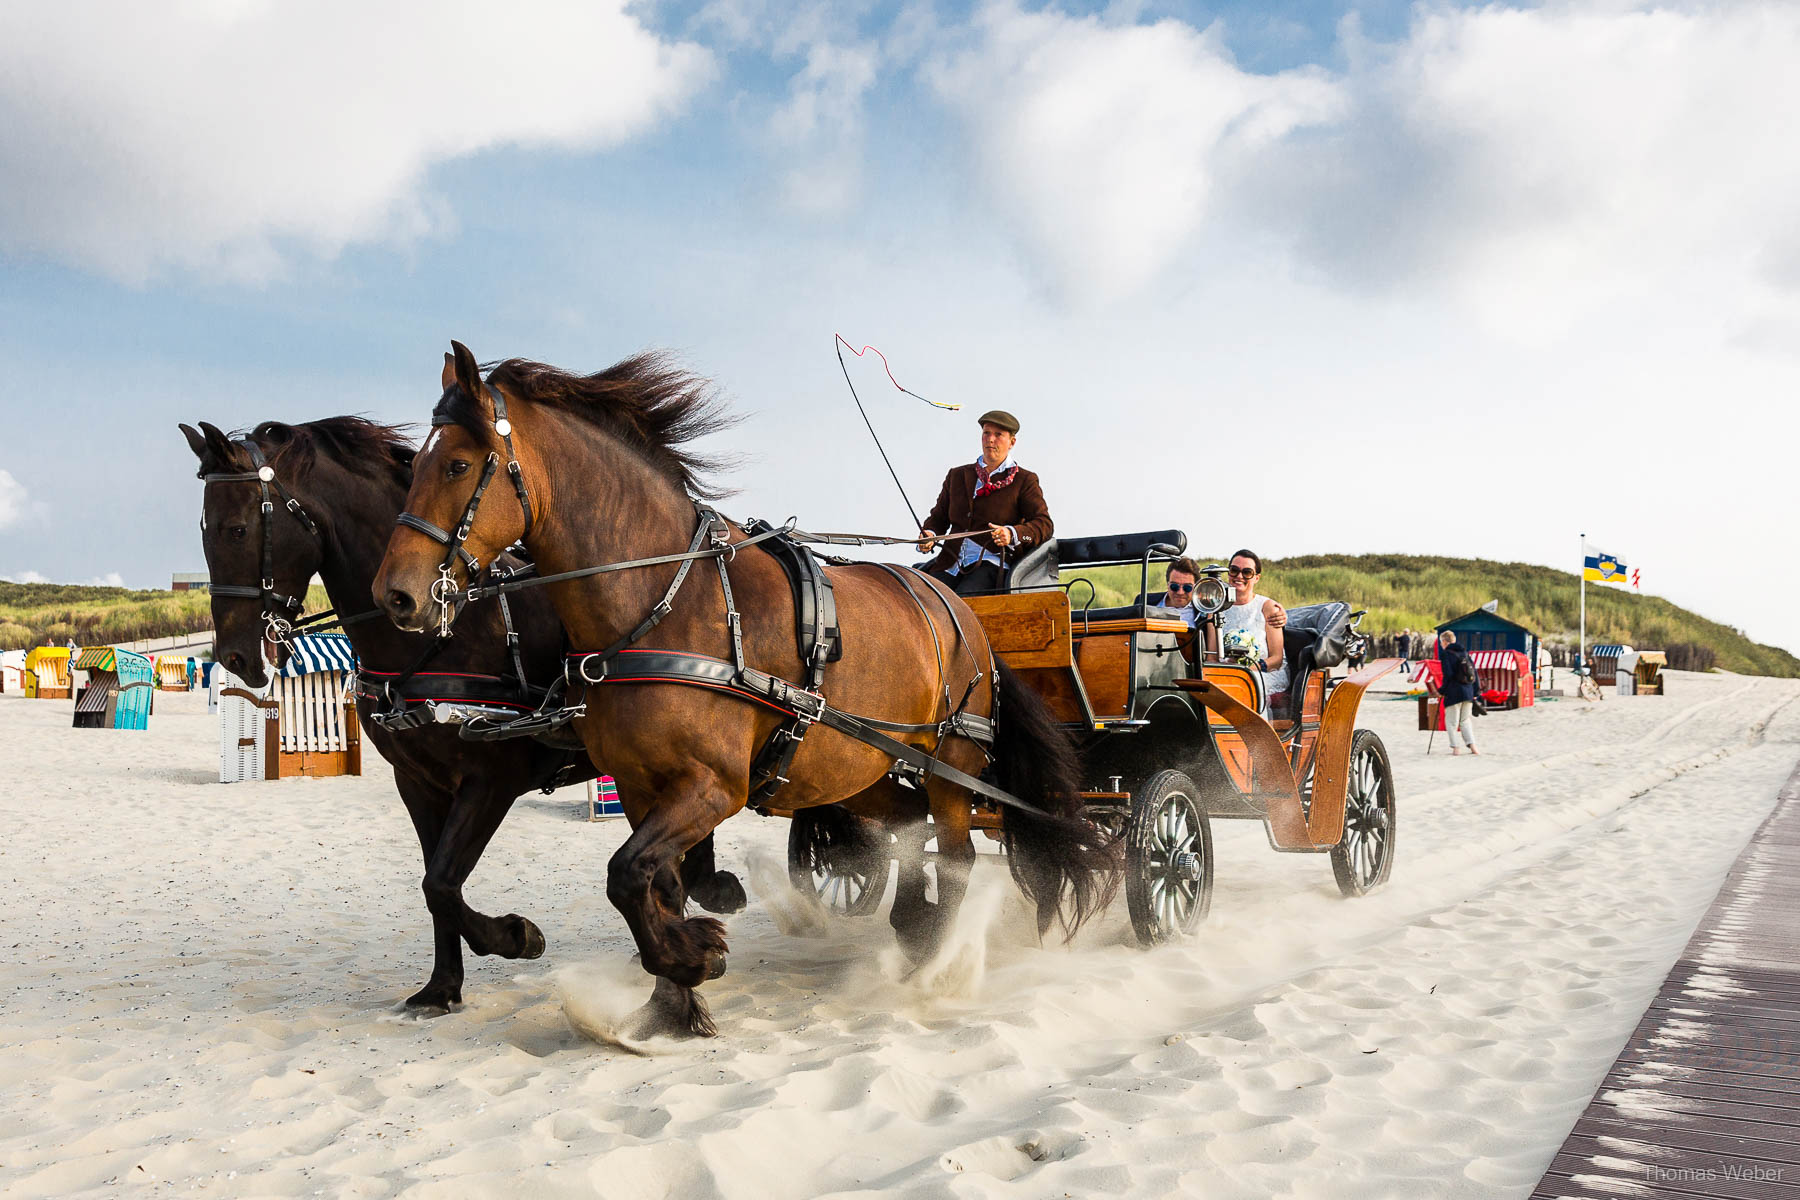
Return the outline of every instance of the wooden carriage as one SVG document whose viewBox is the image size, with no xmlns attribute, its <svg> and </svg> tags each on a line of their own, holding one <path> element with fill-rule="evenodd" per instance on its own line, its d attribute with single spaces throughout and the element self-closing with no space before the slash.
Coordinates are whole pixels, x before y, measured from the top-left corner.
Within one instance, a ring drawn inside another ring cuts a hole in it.
<svg viewBox="0 0 1800 1200">
<path fill-rule="evenodd" d="M 361 774 L 361 734 L 350 680 L 356 664 L 348 639 L 339 635 L 310 635 L 295 639 L 286 661 L 264 689 L 253 689 L 215 664 L 212 674 L 217 684 L 220 729 L 220 782 Z"/>
<path fill-rule="evenodd" d="M 70 669 L 71 652 L 68 648 L 46 646 L 32 649 L 27 656 L 24 666 L 24 690 L 26 696 L 41 699 L 72 699 L 72 677 Z"/>
<path fill-rule="evenodd" d="M 1053 540 L 1027 554 L 1012 571 L 1006 593 L 968 598 L 997 656 L 1020 675 L 1078 740 L 1088 777 L 1088 814 L 1126 840 L 1125 892 L 1139 940 L 1152 944 L 1190 932 L 1208 910 L 1213 871 L 1210 819 L 1260 819 L 1275 851 L 1329 854 L 1341 893 L 1359 896 L 1379 886 L 1391 874 L 1395 810 L 1392 770 L 1378 737 L 1354 726 L 1362 691 L 1400 663 L 1384 659 L 1340 678 L 1331 673 L 1360 643 L 1348 605 L 1333 604 L 1290 610 L 1287 635 L 1292 677 L 1288 691 L 1270 697 L 1256 668 L 1208 658 L 1197 634 L 1175 613 L 1146 602 L 1150 563 L 1180 556 L 1186 535 L 1170 530 L 1102 538 Z M 798 822 L 790 843 L 790 874 L 847 912 L 870 911 L 887 876 L 857 863 L 858 887 L 835 891 L 843 874 Z M 1141 565 L 1140 603 L 1116 610 L 1076 606 L 1061 573 L 1072 566 Z M 1221 568 L 1213 568 L 1196 596 L 1212 595 L 1215 611 L 1229 603 Z M 976 803 L 974 825 L 994 832 L 1002 823 L 997 806 Z"/>
<path fill-rule="evenodd" d="M 73 661 L 73 669 L 87 673 L 87 681 L 77 694 L 72 726 L 80 728 L 146 729 L 151 709 L 151 692 L 155 684 L 151 660 L 129 650 L 103 646 L 84 648 Z"/>
</svg>

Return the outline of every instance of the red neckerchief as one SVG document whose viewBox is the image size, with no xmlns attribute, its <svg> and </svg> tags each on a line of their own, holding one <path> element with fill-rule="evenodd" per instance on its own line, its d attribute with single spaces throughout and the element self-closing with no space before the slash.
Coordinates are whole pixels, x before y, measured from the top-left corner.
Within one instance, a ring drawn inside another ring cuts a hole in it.
<svg viewBox="0 0 1800 1200">
<path fill-rule="evenodd" d="M 974 495 L 977 499 L 991 492 L 1001 490 L 1009 486 L 1016 480 L 1018 469 L 1016 464 L 991 475 L 984 458 L 976 462 L 978 485 Z"/>
</svg>

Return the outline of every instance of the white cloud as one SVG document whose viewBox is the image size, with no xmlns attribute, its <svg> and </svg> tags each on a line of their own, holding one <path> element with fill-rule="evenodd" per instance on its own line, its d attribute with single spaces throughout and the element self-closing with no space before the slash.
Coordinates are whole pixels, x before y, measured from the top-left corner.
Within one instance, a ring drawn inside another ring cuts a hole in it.
<svg viewBox="0 0 1800 1200">
<path fill-rule="evenodd" d="M 25 487 L 9 472 L 0 468 L 0 530 L 17 523 L 25 517 L 31 507 Z"/>
<path fill-rule="evenodd" d="M 1553 337 L 1587 313 L 1653 296 L 1711 318 L 1717 304 L 1767 303 L 1800 280 L 1792 214 L 1800 197 L 1800 150 L 1786 119 L 1800 108 L 1800 8 L 1788 4 L 1666 5 L 1556 3 L 1530 9 L 1419 10 L 1406 40 L 1391 46 L 1366 45 L 1349 26 L 1351 116 L 1326 142 L 1281 150 L 1262 181 L 1246 190 L 1246 207 L 1292 232 L 1304 257 L 1352 287 L 1443 284 L 1496 330 L 1526 338 Z"/>
<path fill-rule="evenodd" d="M 1238 158 L 1255 153 L 1300 128 L 1333 119 L 1341 109 L 1339 89 L 1315 68 L 1259 76 L 1238 69 L 1215 30 L 1201 31 L 1173 19 L 1140 26 L 999 5 L 981 14 L 974 48 L 929 62 L 925 77 L 967 127 L 977 180 L 1057 295 L 1067 301 L 1111 301 L 1138 290 L 1186 248 L 1203 225 L 1217 180 Z"/>
<path fill-rule="evenodd" d="M 582 152 L 619 144 L 680 107 L 712 73 L 712 56 L 699 45 L 662 41 L 629 13 L 625 1 L 570 0 L 515 6 L 480 0 L 444 6 L 420 0 L 374 5 L 332 0 L 303 5 L 191 0 L 176 5 L 6 5 L 0 8 L 0 205 L 0 252 L 46 257 L 137 283 L 173 266 L 255 281 L 278 273 L 294 249 L 328 256 L 352 243 L 413 238 L 443 226 L 447 219 L 422 187 L 431 165 L 491 148 L 516 145 Z"/>
<path fill-rule="evenodd" d="M 48 583 L 49 579 L 44 575 L 34 570 L 27 570 L 19 572 L 10 572 L 0 573 L 0 579 L 9 582 L 23 584 Z"/>
<path fill-rule="evenodd" d="M 876 80 L 879 56 L 872 43 L 835 44 L 821 41 L 808 48 L 805 66 L 790 79 L 788 99 L 773 114 L 768 125 L 774 141 L 794 158 L 783 180 L 783 199 L 789 207 L 803 213 L 828 214 L 844 211 L 854 200 L 860 188 L 864 97 Z"/>
<path fill-rule="evenodd" d="M 974 48 L 932 62 L 926 76 L 967 129 L 978 183 L 1058 299 L 1121 300 L 1177 265 L 1205 272 L 1194 254 L 1273 235 L 1292 248 L 1299 267 L 1352 292 L 1385 291 L 1457 302 L 1490 329 L 1516 340 L 1554 340 L 1589 315 L 1641 308 L 1751 347 L 1800 333 L 1800 239 L 1791 216 L 1800 200 L 1800 146 L 1788 126 L 1800 106 L 1800 7 L 1793 4 L 1560 0 L 1529 8 L 1420 6 L 1399 42 L 1374 44 L 1347 18 L 1341 41 L 1348 68 L 1255 75 L 1237 69 L 1225 47 L 1224 26 L 1200 30 L 1172 19 L 1142 24 L 994 6 L 977 21 Z"/>
<path fill-rule="evenodd" d="M 124 581 L 121 574 L 115 571 L 83 580 L 84 585 L 93 586 L 124 587 Z"/>
</svg>

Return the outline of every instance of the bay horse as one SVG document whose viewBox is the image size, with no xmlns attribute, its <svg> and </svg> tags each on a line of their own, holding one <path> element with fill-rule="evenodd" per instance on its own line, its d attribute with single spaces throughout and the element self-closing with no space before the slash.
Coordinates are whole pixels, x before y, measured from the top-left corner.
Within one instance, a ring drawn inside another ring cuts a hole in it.
<svg viewBox="0 0 1800 1200">
<path fill-rule="evenodd" d="M 369 613 L 371 582 L 411 480 L 414 451 L 401 430 L 350 416 L 300 424 L 264 423 L 237 440 L 206 423 L 180 426 L 199 462 L 199 476 L 239 476 L 207 484 L 203 512 L 203 544 L 211 582 L 231 593 L 258 592 L 268 559 L 270 593 L 301 599 L 316 572 L 339 615 Z M 405 1002 L 410 1008 L 441 1014 L 462 1003 L 462 941 L 476 954 L 529 959 L 543 954 L 546 940 L 535 923 L 518 914 L 490 917 L 467 906 L 461 890 L 517 796 L 560 780 L 579 781 L 597 774 L 578 742 L 560 748 L 528 739 L 493 742 L 463 741 L 453 726 L 433 724 L 393 733 L 366 720 L 365 737 L 389 763 L 419 840 L 426 868 L 421 885 L 434 927 L 435 961 L 429 981 Z M 215 660 L 254 688 L 266 684 L 264 597 L 214 593 Z M 497 605 L 485 602 L 465 613 L 466 631 L 427 664 L 430 672 L 495 676 L 516 674 Z M 379 668 L 395 674 L 418 662 L 431 639 L 400 632 L 385 618 L 345 624 L 366 686 Z M 561 632 L 546 597 L 524 594 L 511 601 L 527 676 L 545 681 L 560 672 Z M 682 863 L 692 896 L 714 912 L 738 911 L 746 900 L 736 876 L 713 870 L 710 838 Z M 277 499 L 292 498 L 298 511 L 279 503 L 265 513 L 254 473 L 266 464 Z"/>
<path fill-rule="evenodd" d="M 702 476 L 715 465 L 686 444 L 729 423 L 707 385 L 658 354 L 641 354 L 586 377 L 522 359 L 500 362 L 485 375 L 467 347 L 455 342 L 446 358 L 431 436 L 420 450 L 402 524 L 395 529 L 373 587 L 376 599 L 402 629 L 418 631 L 453 620 L 471 571 L 521 539 L 544 576 L 697 549 L 707 531 L 721 544 L 747 541 L 746 531 L 696 503 L 717 496 Z M 798 643 L 795 594 L 775 557 L 754 549 L 678 566 L 674 561 L 546 584 L 573 648 L 571 679 L 586 679 L 585 709 L 573 722 L 590 754 L 615 777 L 632 832 L 608 863 L 607 895 L 629 924 L 645 968 L 657 981 L 638 1030 L 711 1036 L 716 1030 L 696 987 L 724 972 L 727 946 L 721 921 L 684 915 L 677 860 L 749 801 L 759 752 L 779 728 L 793 728 L 792 712 L 727 689 L 651 680 L 614 664 L 597 683 L 590 664 L 635 639 L 641 643 L 618 661 L 737 661 L 791 682 L 809 678 Z M 1033 808 L 1004 810 L 1004 831 L 1014 878 L 1037 905 L 1040 936 L 1058 914 L 1069 933 L 1106 902 L 1119 876 L 1117 850 L 1081 818 L 1079 765 L 1073 743 L 1038 698 L 996 663 L 978 619 L 949 589 L 919 573 L 872 563 L 828 565 L 842 638 L 841 659 L 823 667 L 821 691 L 836 709 L 913 731 L 892 735 L 971 777 L 988 765 L 981 744 L 943 730 L 961 714 L 995 717 L 992 770 L 1000 786 Z M 914 962 L 929 956 L 965 893 L 973 859 L 971 793 L 929 774 L 922 793 L 896 776 L 890 755 L 821 724 L 805 729 L 776 801 L 786 811 L 833 804 L 896 829 L 930 817 L 938 846 L 938 900 L 927 904 L 923 868 L 904 869 L 889 920 Z M 456 544 L 420 531 L 456 531 Z"/>
</svg>

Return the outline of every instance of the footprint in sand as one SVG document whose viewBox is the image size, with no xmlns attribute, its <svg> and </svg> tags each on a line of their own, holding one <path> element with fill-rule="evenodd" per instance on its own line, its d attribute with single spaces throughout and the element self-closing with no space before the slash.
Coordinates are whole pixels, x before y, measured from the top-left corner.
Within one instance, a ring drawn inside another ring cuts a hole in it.
<svg viewBox="0 0 1800 1200">
<path fill-rule="evenodd" d="M 941 1168 L 950 1173 L 976 1172 L 1004 1181 L 1016 1180 L 1033 1169 L 1049 1155 L 1038 1141 L 1027 1138 L 1023 1140 L 1014 1137 L 996 1136 L 962 1146 L 945 1153 L 938 1160 Z"/>
</svg>

